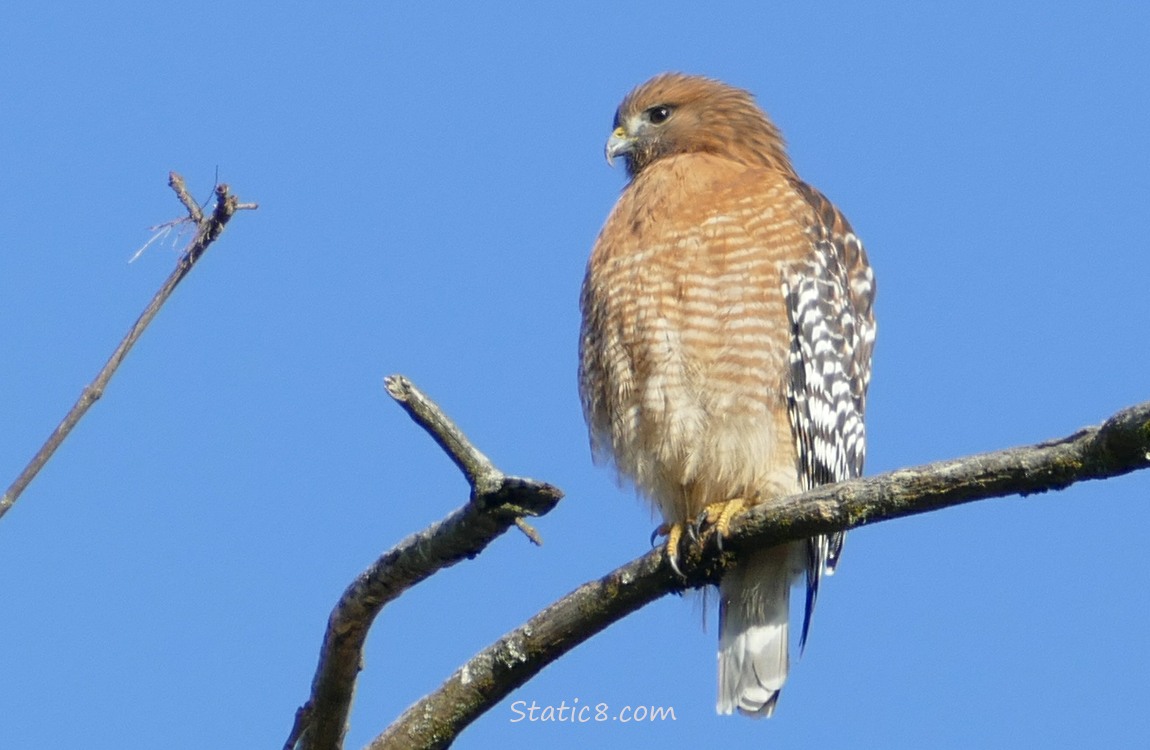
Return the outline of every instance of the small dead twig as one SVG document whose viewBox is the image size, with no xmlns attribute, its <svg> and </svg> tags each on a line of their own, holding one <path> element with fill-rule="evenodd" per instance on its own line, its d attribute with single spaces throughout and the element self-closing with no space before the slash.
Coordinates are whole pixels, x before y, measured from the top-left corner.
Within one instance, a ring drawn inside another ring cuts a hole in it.
<svg viewBox="0 0 1150 750">
<path fill-rule="evenodd" d="M 175 269 L 160 288 L 95 378 L 82 392 L 75 404 L 0 499 L 0 518 L 8 511 L 89 409 L 102 395 L 108 383 L 132 347 L 169 297 L 207 249 L 219 236 L 236 211 L 259 208 L 255 203 L 240 203 L 224 183 L 215 187 L 216 204 L 211 216 L 205 216 L 200 208 L 189 195 L 183 178 L 173 171 L 169 175 L 169 185 L 175 192 L 196 226 L 196 234 L 179 259 Z"/>
</svg>

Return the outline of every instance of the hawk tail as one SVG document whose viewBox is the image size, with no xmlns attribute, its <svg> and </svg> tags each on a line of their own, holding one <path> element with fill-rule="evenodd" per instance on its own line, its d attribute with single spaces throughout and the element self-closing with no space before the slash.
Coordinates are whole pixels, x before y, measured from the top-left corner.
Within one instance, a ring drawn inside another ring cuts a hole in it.
<svg viewBox="0 0 1150 750">
<path fill-rule="evenodd" d="M 772 715 L 789 668 L 789 597 L 792 580 L 805 568 L 805 551 L 800 541 L 751 554 L 747 559 L 725 574 L 720 584 L 720 610 L 718 664 L 719 693 L 716 709 L 719 714 L 739 713 L 757 718 L 766 718 Z"/>
</svg>

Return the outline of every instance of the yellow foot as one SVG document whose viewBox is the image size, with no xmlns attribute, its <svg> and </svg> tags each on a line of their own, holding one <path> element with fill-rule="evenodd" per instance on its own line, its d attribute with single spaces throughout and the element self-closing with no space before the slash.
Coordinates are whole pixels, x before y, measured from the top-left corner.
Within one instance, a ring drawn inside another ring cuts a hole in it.
<svg viewBox="0 0 1150 750">
<path fill-rule="evenodd" d="M 734 498 L 729 500 L 716 502 L 705 506 L 695 522 L 695 532 L 705 539 L 706 534 L 711 533 L 715 535 L 718 549 L 722 550 L 723 537 L 727 535 L 731 521 L 748 507 L 748 501 L 743 498 Z"/>
<path fill-rule="evenodd" d="M 663 523 L 654 530 L 651 536 L 651 542 L 653 546 L 656 536 L 666 536 L 664 547 L 669 564 L 676 574 L 683 578 L 685 578 L 678 565 L 679 557 L 678 551 L 684 529 L 683 524 L 675 523 L 676 524 Z"/>
</svg>

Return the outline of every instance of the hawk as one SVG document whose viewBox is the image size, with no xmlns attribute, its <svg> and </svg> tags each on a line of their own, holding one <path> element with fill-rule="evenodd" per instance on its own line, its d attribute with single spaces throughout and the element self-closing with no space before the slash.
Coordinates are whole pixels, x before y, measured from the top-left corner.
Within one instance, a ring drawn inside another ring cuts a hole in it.
<svg viewBox="0 0 1150 750">
<path fill-rule="evenodd" d="M 875 281 L 861 242 L 837 207 L 795 173 L 778 130 L 748 92 L 708 78 L 668 72 L 636 87 L 619 105 L 606 147 L 607 160 L 625 158 L 629 181 L 593 246 L 581 294 L 580 393 L 595 460 L 609 460 L 661 513 L 670 563 L 676 567 L 682 529 L 704 517 L 720 538 L 734 516 L 746 508 L 861 474 L 865 452 L 864 413 L 875 333 L 873 310 Z M 718 713 L 771 716 L 787 674 L 789 661 L 789 599 L 791 584 L 805 579 L 806 597 L 800 644 L 804 644 L 822 575 L 834 572 L 844 535 L 834 534 L 752 551 L 722 577 L 719 588 Z"/>
</svg>

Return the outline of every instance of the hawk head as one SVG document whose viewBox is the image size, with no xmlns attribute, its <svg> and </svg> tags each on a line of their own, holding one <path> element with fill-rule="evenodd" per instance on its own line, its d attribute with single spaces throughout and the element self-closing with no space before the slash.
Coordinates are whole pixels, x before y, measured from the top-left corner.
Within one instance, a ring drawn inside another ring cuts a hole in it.
<svg viewBox="0 0 1150 750">
<path fill-rule="evenodd" d="M 616 111 L 612 133 L 606 144 L 606 158 L 611 165 L 616 157 L 625 157 L 628 175 L 633 178 L 654 162 L 665 157 L 688 153 L 712 153 L 752 165 L 771 166 L 792 172 L 780 133 L 747 91 L 708 78 L 677 73 L 665 73 L 655 77 L 637 87 L 626 96 Z"/>
</svg>

